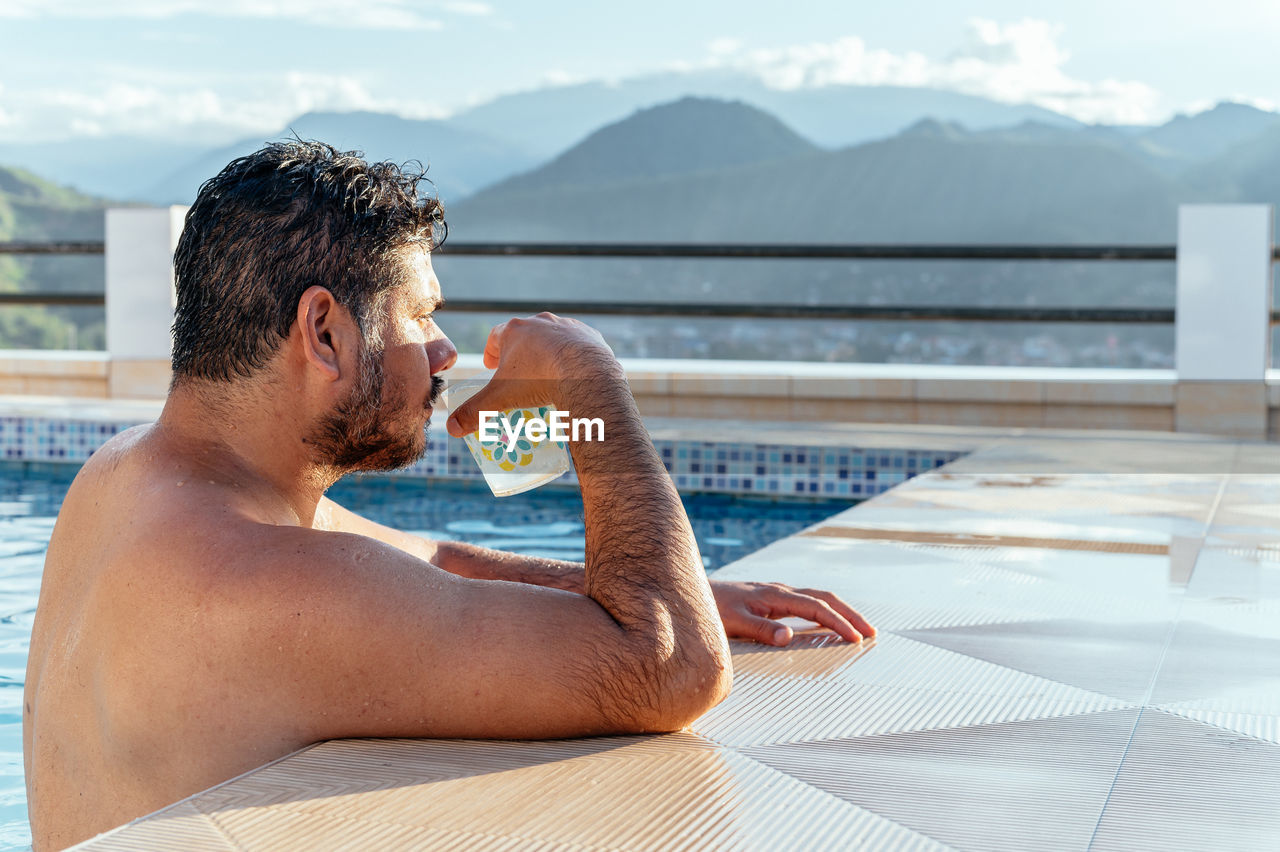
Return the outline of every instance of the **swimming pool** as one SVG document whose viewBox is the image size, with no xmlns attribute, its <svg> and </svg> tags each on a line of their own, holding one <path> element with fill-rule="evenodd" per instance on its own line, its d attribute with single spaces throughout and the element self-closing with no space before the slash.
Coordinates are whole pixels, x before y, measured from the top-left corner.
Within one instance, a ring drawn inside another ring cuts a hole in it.
<svg viewBox="0 0 1280 852">
<path fill-rule="evenodd" d="M 0 462 L 0 851 L 26 848 L 30 843 L 23 772 L 21 722 L 22 695 L 30 631 L 38 595 L 44 556 L 57 512 L 78 465 Z M 334 500 L 381 523 L 440 539 L 455 539 L 533 555 L 574 560 L 583 559 L 582 503 L 576 491 L 547 488 L 497 501 L 483 484 L 365 475 L 348 477 L 328 492 Z M 693 495 L 684 501 L 709 572 L 852 505 L 848 500 L 783 500 L 722 495 Z"/>
</svg>

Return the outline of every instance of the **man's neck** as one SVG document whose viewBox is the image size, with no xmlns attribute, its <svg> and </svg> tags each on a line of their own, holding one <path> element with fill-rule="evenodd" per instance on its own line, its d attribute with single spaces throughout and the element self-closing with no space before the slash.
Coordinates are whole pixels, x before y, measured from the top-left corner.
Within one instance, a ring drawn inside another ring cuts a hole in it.
<svg viewBox="0 0 1280 852">
<path fill-rule="evenodd" d="M 208 383 L 182 382 L 171 391 L 157 424 L 161 436 L 181 458 L 205 471 L 210 478 L 258 498 L 272 512 L 285 512 L 303 526 L 312 525 L 316 508 L 326 489 L 341 476 L 341 472 L 314 462 L 305 439 L 311 418 L 284 394 L 274 393 L 268 388 L 246 381 L 225 388 Z"/>
</svg>

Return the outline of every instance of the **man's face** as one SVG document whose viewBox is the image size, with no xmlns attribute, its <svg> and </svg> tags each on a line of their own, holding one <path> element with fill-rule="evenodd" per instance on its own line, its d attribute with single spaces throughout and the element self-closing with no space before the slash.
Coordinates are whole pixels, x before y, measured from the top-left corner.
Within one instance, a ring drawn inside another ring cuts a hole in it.
<svg viewBox="0 0 1280 852">
<path fill-rule="evenodd" d="M 388 294 L 385 316 L 379 319 L 379 334 L 370 334 L 382 340 L 382 348 L 376 351 L 367 345 L 360 354 L 359 372 L 354 386 L 329 415 L 323 416 L 310 437 L 324 462 L 346 470 L 390 470 L 406 466 L 423 457 L 426 449 L 426 426 L 444 382 L 437 374 L 453 365 L 458 352 L 434 321 L 434 313 L 443 303 L 439 283 L 432 269 L 428 251 L 412 247 L 404 254 L 404 283 Z"/>
</svg>

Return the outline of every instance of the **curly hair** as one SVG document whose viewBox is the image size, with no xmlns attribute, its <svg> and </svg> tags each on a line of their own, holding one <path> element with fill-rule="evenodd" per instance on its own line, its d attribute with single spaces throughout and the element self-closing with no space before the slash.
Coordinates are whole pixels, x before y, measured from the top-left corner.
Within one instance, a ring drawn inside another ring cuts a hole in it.
<svg viewBox="0 0 1280 852">
<path fill-rule="evenodd" d="M 323 142 L 295 140 L 274 143 L 230 163 L 216 176 L 204 183 L 188 212 L 174 257 L 177 296 L 173 332 L 172 365 L 175 385 L 190 378 L 227 381 L 252 375 L 268 363 L 290 332 L 301 294 L 311 286 L 322 285 L 355 317 L 366 345 L 377 346 L 375 327 L 389 292 L 399 282 L 399 254 L 407 246 L 439 247 L 448 234 L 441 203 L 433 196 L 419 196 L 418 186 L 426 178 L 419 163 L 413 168 L 388 162 L 366 163 L 361 152 L 341 152 Z"/>
</svg>

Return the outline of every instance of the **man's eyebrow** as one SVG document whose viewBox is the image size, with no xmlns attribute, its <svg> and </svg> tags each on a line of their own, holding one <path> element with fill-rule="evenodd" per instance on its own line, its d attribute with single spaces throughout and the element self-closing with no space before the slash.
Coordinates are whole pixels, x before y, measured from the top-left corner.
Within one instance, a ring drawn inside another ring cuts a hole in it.
<svg viewBox="0 0 1280 852">
<path fill-rule="evenodd" d="M 442 309 L 445 305 L 445 299 L 442 297 L 425 298 L 417 304 L 417 310 L 430 312 Z"/>
</svg>

